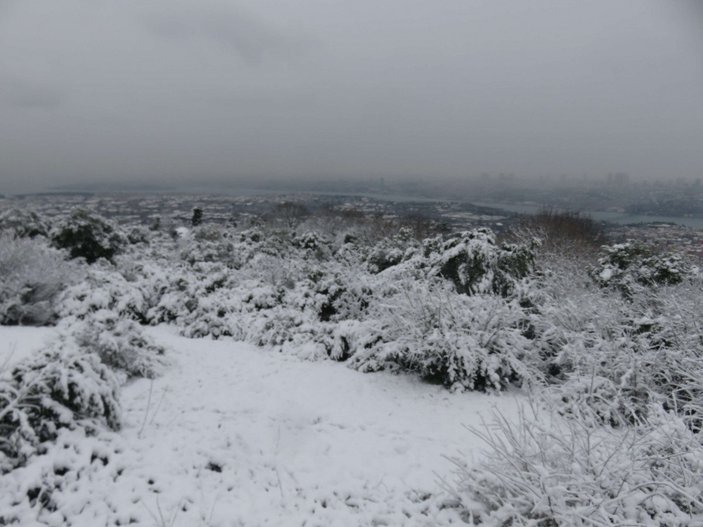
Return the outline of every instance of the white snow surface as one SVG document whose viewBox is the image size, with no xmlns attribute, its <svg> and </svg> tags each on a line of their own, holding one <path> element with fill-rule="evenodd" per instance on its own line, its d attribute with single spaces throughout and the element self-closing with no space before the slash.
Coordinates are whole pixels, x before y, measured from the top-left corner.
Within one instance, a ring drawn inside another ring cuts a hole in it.
<svg viewBox="0 0 703 527">
<path fill-rule="evenodd" d="M 82 431 L 64 431 L 47 453 L 32 458 L 28 464 L 0 478 L 0 516 L 17 519 L 22 526 L 44 525 L 99 526 L 107 525 L 190 526 L 317 526 L 444 525 L 463 524 L 448 495 L 441 490 L 440 477 L 451 477 L 452 465 L 444 456 L 478 457 L 481 445 L 464 425 L 480 425 L 482 416 L 489 421 L 494 407 L 509 416 L 516 414 L 520 394 L 452 393 L 409 376 L 384 373 L 363 374 L 331 361 L 309 362 L 291 356 L 237 342 L 180 338 L 173 328 L 159 327 L 147 330 L 166 349 L 172 365 L 163 376 L 153 381 L 141 379 L 123 387 L 123 430 L 86 437 Z M 17 341 L 18 356 L 42 342 L 38 335 L 23 328 L 0 328 L 2 342 Z M 60 488 L 50 496 L 53 506 L 45 509 L 29 500 L 27 490 L 40 487 L 43 481 L 60 481 Z"/>
<path fill-rule="evenodd" d="M 0 372 L 3 369 L 8 369 L 14 364 L 26 358 L 46 344 L 58 334 L 54 328 L 42 327 L 12 326 L 0 326 Z"/>
</svg>

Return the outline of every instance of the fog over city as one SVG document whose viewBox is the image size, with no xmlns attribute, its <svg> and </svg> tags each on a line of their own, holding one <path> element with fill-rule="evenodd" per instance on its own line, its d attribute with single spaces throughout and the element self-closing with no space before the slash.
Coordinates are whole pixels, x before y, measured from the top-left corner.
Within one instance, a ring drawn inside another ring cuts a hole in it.
<svg viewBox="0 0 703 527">
<path fill-rule="evenodd" d="M 309 0 L 305 2 L 186 0 L 67 0 L 60 2 L 33 0 L 0 0 L 0 193 L 35 191 L 67 185 L 124 182 L 167 184 L 254 179 L 454 178 L 502 171 L 524 177 L 566 173 L 599 177 L 618 171 L 642 179 L 697 178 L 703 174 L 703 12 L 695 1 L 623 0 L 499 2 L 470 0 L 434 2 L 411 0 L 369 1 Z"/>
</svg>

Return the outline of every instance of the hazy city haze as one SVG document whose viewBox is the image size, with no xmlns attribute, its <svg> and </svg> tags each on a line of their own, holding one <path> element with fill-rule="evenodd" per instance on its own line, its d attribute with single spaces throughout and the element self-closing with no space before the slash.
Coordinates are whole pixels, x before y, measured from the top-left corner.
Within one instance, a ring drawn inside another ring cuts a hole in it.
<svg viewBox="0 0 703 527">
<path fill-rule="evenodd" d="M 547 173 L 601 174 L 619 171 L 646 178 L 703 177 L 703 18 L 696 2 L 670 2 L 659 0 L 517 1 L 307 0 L 303 2 L 184 0 L 63 0 L 0 0 L 0 193 L 36 190 L 62 184 L 126 181 L 170 183 L 239 177 L 344 177 L 461 176 L 496 171 L 528 175 Z"/>
</svg>

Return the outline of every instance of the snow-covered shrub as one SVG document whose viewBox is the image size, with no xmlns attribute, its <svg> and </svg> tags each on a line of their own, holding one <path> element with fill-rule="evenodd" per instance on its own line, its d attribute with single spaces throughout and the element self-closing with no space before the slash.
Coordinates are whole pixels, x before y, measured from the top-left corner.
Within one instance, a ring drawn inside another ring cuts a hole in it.
<svg viewBox="0 0 703 527">
<path fill-rule="evenodd" d="M 568 262 L 563 265 L 561 259 L 551 259 L 547 268 L 541 267 L 539 276 L 521 284 L 516 292 L 529 320 L 528 336 L 533 343 L 535 352 L 529 357 L 533 365 L 543 372 L 549 382 L 563 382 L 570 373 L 580 368 L 586 376 L 593 373 L 590 369 L 595 348 L 604 346 L 608 349 L 614 349 L 607 343 L 624 335 L 620 321 L 626 309 L 626 302 L 618 295 L 612 295 L 609 291 L 594 286 L 583 267 L 573 266 Z"/>
<path fill-rule="evenodd" d="M 398 250 L 398 264 L 381 271 L 373 262 L 374 252 L 346 242 L 333 254 L 327 241 L 309 230 L 298 236 L 281 232 L 250 230 L 232 238 L 235 266 L 223 261 L 203 261 L 199 258 L 180 263 L 173 269 L 157 303 L 151 306 L 146 318 L 152 323 L 171 320 L 180 326 L 182 334 L 191 337 L 228 337 L 291 351 L 295 345 L 338 360 L 351 360 L 351 366 L 366 371 L 384 368 L 412 371 L 456 389 L 499 389 L 526 376 L 521 362 L 529 342 L 523 335 L 524 318 L 520 304 L 507 297 L 531 269 L 531 254 L 526 247 L 496 245 L 489 231 L 480 230 L 449 241 L 425 242 L 424 251 L 411 234 L 402 230 L 389 239 L 376 243 L 376 248 L 388 246 Z M 440 271 L 452 266 L 461 273 L 454 278 L 470 285 L 458 292 Z M 405 287 L 417 296 L 415 303 L 402 295 Z M 339 257 L 346 247 L 349 257 Z M 476 298 L 472 300 L 464 293 L 470 291 Z M 465 261 L 477 264 L 469 270 Z"/>
<path fill-rule="evenodd" d="M 302 315 L 284 307 L 279 307 L 270 309 L 258 313 L 252 317 L 248 317 L 249 322 L 248 327 L 242 330 L 245 335 L 246 340 L 260 346 L 272 346 L 279 347 L 287 343 L 293 342 L 298 334 L 298 329 L 302 324 L 304 319 Z"/>
<path fill-rule="evenodd" d="M 132 227 L 127 233 L 126 236 L 127 241 L 132 245 L 145 244 L 149 244 L 149 239 L 150 231 L 145 227 L 140 225 Z"/>
<path fill-rule="evenodd" d="M 377 321 L 368 319 L 360 320 L 351 319 L 322 325 L 314 324 L 309 327 L 309 332 L 312 337 L 310 340 L 316 344 L 322 355 L 336 361 L 346 361 L 358 354 L 359 360 L 349 362 L 348 365 L 361 371 L 374 371 L 384 368 L 378 363 L 373 363 L 373 358 L 370 351 L 384 340 L 382 330 Z M 361 358 L 366 357 L 366 362 Z"/>
<path fill-rule="evenodd" d="M 43 238 L 32 239 L 26 238 L 15 238 L 4 234 L 0 239 L 0 324 L 43 325 L 53 323 L 57 316 L 57 295 L 64 289 L 79 279 L 81 275 L 79 266 L 65 260 L 63 253 L 48 246 Z"/>
<path fill-rule="evenodd" d="M 142 293 L 147 301 L 148 308 L 145 318 L 148 323 L 154 325 L 162 323 L 172 323 L 194 309 L 198 303 L 198 298 L 193 298 L 195 277 L 188 270 L 178 267 L 171 267 L 164 261 L 160 267 L 147 272 L 151 277 L 144 282 L 146 287 L 142 288 Z"/>
<path fill-rule="evenodd" d="M 136 295 L 136 289 L 139 293 L 138 297 L 143 300 L 143 304 L 135 297 L 131 303 L 135 308 L 140 305 L 149 309 L 158 303 L 162 295 L 166 293 L 174 281 L 174 276 L 181 276 L 172 264 L 171 253 L 166 253 L 165 257 L 158 253 L 154 255 L 137 254 L 133 256 L 122 255 L 116 259 L 116 268 L 128 285 L 127 290 L 131 290 Z M 137 317 L 141 322 L 150 322 L 148 315 L 141 311 L 136 311 Z"/>
<path fill-rule="evenodd" d="M 373 300 L 373 285 L 361 277 L 350 277 L 338 272 L 332 271 L 317 279 L 307 287 L 312 291 L 312 297 L 319 320 L 323 322 L 350 320 L 359 320 L 365 317 L 369 306 Z"/>
<path fill-rule="evenodd" d="M 177 313 L 175 320 L 182 328 L 181 333 L 190 338 L 199 338 L 209 336 L 216 339 L 222 337 L 232 337 L 239 340 L 244 340 L 243 331 L 239 323 L 238 315 L 243 310 L 239 299 L 234 291 L 223 291 L 215 290 L 197 297 L 197 301 L 191 301 L 182 297 L 164 297 L 164 301 L 172 302 L 173 306 L 169 309 Z"/>
<path fill-rule="evenodd" d="M 42 442 L 55 439 L 60 428 L 72 428 L 83 426 L 90 430 L 101 424 L 117 430 L 120 425 L 120 408 L 118 400 L 118 385 L 112 372 L 101 361 L 97 354 L 80 352 L 70 339 L 59 341 L 44 351 L 18 364 L 8 374 L 0 377 L 0 472 L 7 471 L 22 463 L 35 452 Z"/>
<path fill-rule="evenodd" d="M 190 235 L 179 241 L 181 259 L 191 265 L 197 265 L 201 263 L 219 263 L 233 269 L 239 269 L 251 266 L 254 258 L 265 256 L 288 259 L 292 251 L 298 247 L 290 233 L 283 231 L 263 231 L 257 228 L 253 228 L 235 233 L 230 229 L 214 225 L 204 225 L 193 229 Z"/>
<path fill-rule="evenodd" d="M 33 238 L 37 236 L 47 237 L 49 230 L 48 223 L 35 212 L 28 209 L 23 209 L 13 208 L 0 213 L 0 233 L 18 238 Z"/>
<path fill-rule="evenodd" d="M 81 209 L 75 209 L 68 217 L 63 219 L 53 230 L 51 237 L 54 245 L 59 248 L 66 249 L 72 258 L 84 258 L 88 263 L 92 263 L 101 258 L 110 260 L 125 246 L 125 240 L 116 227 L 108 220 L 92 212 Z"/>
<path fill-rule="evenodd" d="M 522 334 L 523 314 L 517 302 L 507 302 L 501 297 L 493 295 L 459 296 L 450 285 L 442 282 L 428 283 L 411 283 L 399 287 L 398 294 L 384 300 L 372 313 L 379 328 L 376 333 L 382 337 L 376 342 L 366 344 L 366 349 L 357 351 L 350 361 L 353 366 L 363 371 L 371 371 L 388 368 L 412 371 L 431 381 L 439 382 L 452 389 L 469 390 L 501 389 L 514 382 L 518 382 L 528 374 L 522 360 L 530 343 Z"/>
<path fill-rule="evenodd" d="M 165 351 L 163 347 L 155 343 L 152 338 L 144 333 L 142 327 L 132 320 L 121 318 L 115 312 L 101 310 L 70 326 L 69 330 L 74 336 L 79 347 L 87 353 L 94 353 L 98 355 L 103 363 L 128 378 L 135 377 L 154 378 L 162 371 L 166 363 L 164 357 Z"/>
<path fill-rule="evenodd" d="M 612 377 L 605 377 L 598 375 L 571 375 L 567 381 L 552 390 L 555 398 L 559 405 L 559 412 L 566 416 L 584 416 L 593 420 L 594 425 L 606 424 L 615 427 L 642 422 L 648 415 L 652 398 L 652 390 L 636 379 L 636 372 L 630 371 L 630 377 L 623 374 L 617 383 Z"/>
<path fill-rule="evenodd" d="M 490 293 L 507 297 L 512 293 L 517 282 L 530 274 L 534 266 L 534 254 L 531 247 L 524 245 L 496 244 L 495 236 L 489 229 L 479 228 L 442 241 L 425 242 L 423 246 L 434 274 L 449 280 L 453 283 L 457 291 L 464 294 Z"/>
<path fill-rule="evenodd" d="M 582 291 L 582 295 L 568 298 L 550 297 L 547 303 L 539 306 L 539 312 L 530 318 L 533 334 L 533 343 L 536 353 L 530 358 L 535 366 L 542 371 L 549 382 L 563 383 L 571 376 L 583 376 L 602 375 L 614 380 L 632 369 L 632 361 L 636 359 L 635 350 L 636 342 L 631 338 L 623 324 L 624 306 L 618 298 L 610 298 L 594 292 Z"/>
<path fill-rule="evenodd" d="M 305 231 L 301 234 L 295 235 L 292 240 L 292 243 L 294 247 L 303 251 L 303 258 L 308 259 L 314 259 L 319 261 L 329 259 L 331 252 L 331 242 L 318 233 L 313 231 Z"/>
<path fill-rule="evenodd" d="M 512 227 L 508 232 L 506 238 L 530 245 L 534 239 L 539 240 L 539 252 L 542 257 L 558 256 L 562 258 L 577 258 L 581 263 L 590 262 L 593 256 L 604 243 L 605 231 L 603 224 L 577 212 L 548 209 L 543 209 L 535 214 L 524 217 L 518 225 Z"/>
<path fill-rule="evenodd" d="M 698 281 L 690 280 L 680 284 L 636 289 L 625 299 L 616 289 L 595 287 L 587 281 L 583 269 L 580 276 L 573 268 L 545 272 L 527 294 L 530 336 L 533 352 L 525 358 L 549 383 L 561 385 L 558 397 L 567 413 L 574 411 L 574 406 L 590 405 L 594 414 L 611 424 L 636 422 L 646 415 L 649 403 L 654 402 L 674 411 L 694 428 L 700 428 L 703 411 L 703 362 L 703 332 L 700 325 L 700 314 L 703 307 L 703 289 Z"/>
<path fill-rule="evenodd" d="M 58 300 L 58 310 L 61 317 L 73 317 L 81 319 L 99 310 L 109 310 L 117 313 L 122 317 L 145 322 L 149 306 L 142 291 L 143 283 L 128 281 L 126 277 L 112 266 L 97 264 L 89 268 L 84 280 L 66 289 L 60 296 Z"/>
<path fill-rule="evenodd" d="M 658 253 L 653 248 L 642 244 L 630 241 L 609 246 L 603 246 L 604 255 L 598 260 L 598 264 L 591 272 L 594 279 L 599 285 L 617 288 L 628 297 L 641 287 L 649 287 L 657 285 L 669 285 L 681 283 L 690 272 L 690 268 L 686 263 L 681 255 L 674 253 Z"/>
<path fill-rule="evenodd" d="M 660 350 L 646 357 L 645 372 L 646 376 L 645 381 L 653 388 L 663 401 L 663 407 L 682 417 L 692 430 L 699 433 L 703 430 L 703 354 L 700 347 L 690 353 L 680 350 Z"/>
<path fill-rule="evenodd" d="M 383 239 L 376 244 L 371 250 L 368 256 L 368 266 L 371 273 L 379 273 L 391 267 L 398 265 L 403 260 L 404 252 L 402 247 L 388 239 Z"/>
<path fill-rule="evenodd" d="M 247 309 L 256 310 L 254 305 L 246 306 L 243 296 L 249 292 L 232 277 L 227 269 L 219 264 L 201 264 L 185 269 L 178 268 L 170 275 L 155 304 L 151 306 L 147 314 L 148 323 L 155 324 L 165 322 L 174 323 L 181 328 L 181 332 L 184 336 L 195 338 L 209 336 L 216 338 L 227 336 L 241 339 L 241 333 L 237 328 L 237 319 L 235 315 Z M 264 295 L 259 300 L 265 304 L 275 302 Z M 252 296 L 245 299 L 254 303 L 258 300 Z M 258 284 L 250 282 L 246 285 L 255 286 Z"/>
<path fill-rule="evenodd" d="M 264 238 L 264 234 L 262 233 L 261 229 L 256 227 L 251 227 L 253 228 L 243 230 L 239 234 L 239 242 L 247 244 L 256 244 L 261 243 Z"/>
<path fill-rule="evenodd" d="M 253 256 L 239 275 L 243 278 L 256 280 L 265 288 L 278 291 L 276 295 L 279 298 L 284 294 L 285 290 L 289 290 L 295 287 L 296 283 L 301 277 L 305 276 L 305 271 L 306 263 L 301 259 L 292 254 L 287 257 L 262 253 Z"/>
<path fill-rule="evenodd" d="M 229 264 L 235 262 L 234 257 L 235 245 L 227 230 L 216 225 L 208 224 L 198 226 L 193 228 L 191 235 L 183 240 L 180 255 L 182 259 L 192 265 L 201 262 L 218 262 Z"/>
<path fill-rule="evenodd" d="M 200 312 L 196 312 L 184 322 L 184 326 L 181 331 L 182 335 L 189 338 L 201 338 L 210 337 L 214 339 L 218 339 L 222 337 L 232 337 L 238 340 L 243 340 L 239 326 L 231 317 L 226 315 L 225 311 L 214 312 L 206 310 L 201 310 Z"/>
<path fill-rule="evenodd" d="M 252 228 L 240 232 L 238 241 L 234 244 L 234 260 L 238 265 L 233 266 L 237 269 L 252 265 L 250 260 L 264 255 L 288 260 L 289 259 L 293 260 L 300 255 L 295 252 L 296 244 L 294 244 L 295 234 L 287 230 L 276 230 L 270 229 Z"/>
<path fill-rule="evenodd" d="M 609 335 L 607 326 L 599 326 L 598 322 L 581 333 L 566 331 L 561 332 L 563 340 L 558 354 L 544 361 L 548 364 L 545 379 L 559 383 L 553 390 L 555 399 L 559 403 L 562 413 L 566 415 L 577 414 L 584 411 L 601 423 L 617 426 L 636 423 L 647 417 L 651 402 L 657 400 L 658 387 L 652 384 L 652 373 L 649 353 L 642 353 L 635 340 L 631 339 L 627 332 L 618 328 Z M 559 372 L 559 377 L 547 375 Z"/>
<path fill-rule="evenodd" d="M 576 526 L 609 525 L 685 526 L 703 517 L 703 448 L 699 440 L 678 417 L 661 411 L 639 426 L 619 429 L 594 427 L 592 419 L 579 416 L 565 419 L 548 409 L 532 407 L 530 413 L 523 410 L 518 419 L 498 415 L 493 423 L 472 431 L 489 446 L 485 458 L 473 465 L 455 457 L 457 479 L 451 490 L 461 502 L 467 523 L 490 526 Z"/>
<path fill-rule="evenodd" d="M 662 399 L 664 407 L 673 411 L 683 418 L 694 431 L 701 431 L 703 427 L 703 328 L 700 323 L 700 315 L 703 310 L 703 284 L 698 280 L 690 280 L 678 285 L 658 288 L 654 292 L 647 290 L 633 297 L 631 303 L 633 314 L 627 322 L 636 341 L 640 365 L 638 374 L 642 381 Z"/>
</svg>

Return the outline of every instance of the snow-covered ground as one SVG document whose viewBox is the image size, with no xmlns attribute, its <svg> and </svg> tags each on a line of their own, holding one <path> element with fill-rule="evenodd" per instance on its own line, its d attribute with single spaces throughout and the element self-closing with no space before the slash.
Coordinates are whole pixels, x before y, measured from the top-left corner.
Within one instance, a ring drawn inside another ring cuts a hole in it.
<svg viewBox="0 0 703 527">
<path fill-rule="evenodd" d="M 56 329 L 49 327 L 0 326 L 0 372 L 4 368 L 8 368 L 13 364 L 27 357 L 37 350 L 38 350 L 54 336 L 56 335 Z"/>
<path fill-rule="evenodd" d="M 21 525 L 53 525 L 94 526 L 127 524 L 169 526 L 289 525 L 293 526 L 436 525 L 462 523 L 441 492 L 440 477 L 451 475 L 452 465 L 444 456 L 461 453 L 470 459 L 481 447 L 464 425 L 479 425 L 494 407 L 509 415 L 516 410 L 518 395 L 453 394 L 439 386 L 428 385 L 412 377 L 383 373 L 363 374 L 333 362 L 312 362 L 230 341 L 192 340 L 178 336 L 171 328 L 159 327 L 148 331 L 167 348 L 172 365 L 165 375 L 153 381 L 139 379 L 123 388 L 124 428 L 118 433 L 103 432 L 92 438 L 77 432 L 64 432 L 55 446 L 23 467 L 0 479 L 0 509 L 8 518 L 19 517 Z M 16 343 L 15 357 L 22 357 L 52 332 L 2 327 L 0 341 Z M 60 481 L 60 490 L 41 496 L 41 481 Z"/>
</svg>

